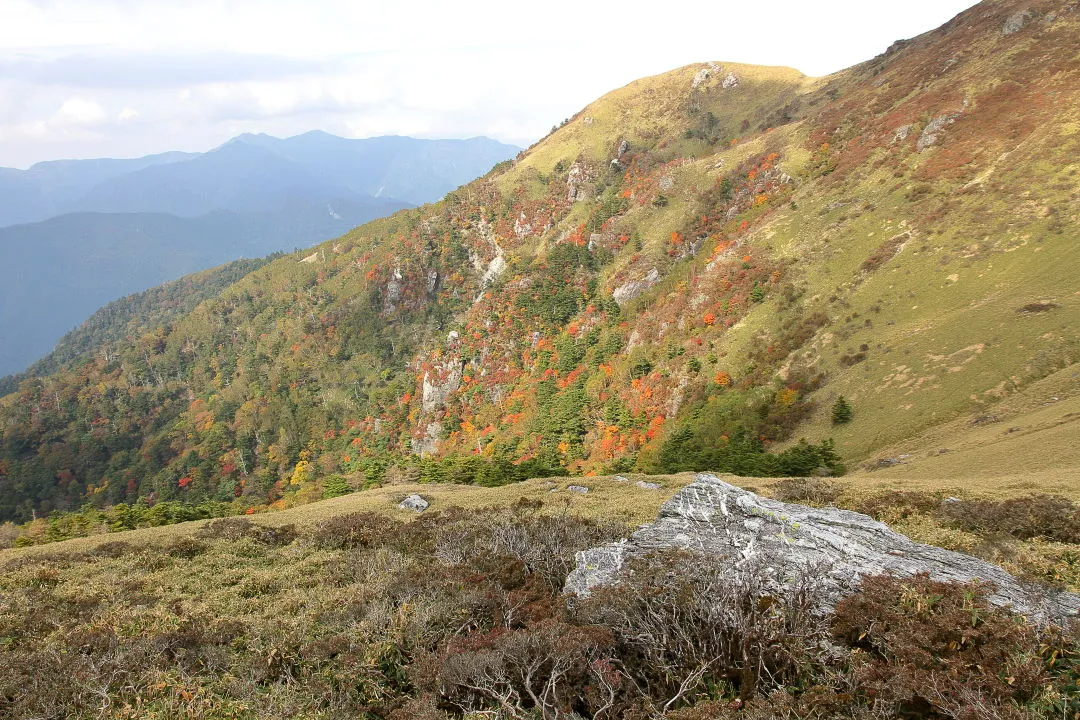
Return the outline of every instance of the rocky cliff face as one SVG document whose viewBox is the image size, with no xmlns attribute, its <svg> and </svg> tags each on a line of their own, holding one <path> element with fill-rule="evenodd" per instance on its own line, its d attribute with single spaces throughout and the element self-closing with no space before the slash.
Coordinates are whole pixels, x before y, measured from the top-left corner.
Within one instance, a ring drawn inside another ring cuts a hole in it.
<svg viewBox="0 0 1080 720">
<path fill-rule="evenodd" d="M 1025 585 L 998 566 L 965 554 L 917 543 L 863 514 L 832 508 L 819 509 L 765 498 L 707 474 L 699 474 L 696 481 L 682 489 L 663 506 L 655 522 L 641 527 L 629 539 L 578 553 L 576 568 L 568 578 L 564 591 L 583 596 L 596 586 L 617 582 L 626 560 L 671 547 L 696 552 L 735 571 L 751 563 L 769 573 L 772 583 L 781 584 L 810 573 L 820 581 L 823 605 L 828 606 L 855 589 L 862 577 L 883 574 L 910 576 L 924 572 L 934 580 L 954 582 L 984 581 L 994 587 L 987 599 L 1000 606 L 1011 606 L 1017 611 L 1041 621 L 1066 619 L 1080 613 L 1080 597 L 1067 593 L 1048 593 Z"/>
</svg>

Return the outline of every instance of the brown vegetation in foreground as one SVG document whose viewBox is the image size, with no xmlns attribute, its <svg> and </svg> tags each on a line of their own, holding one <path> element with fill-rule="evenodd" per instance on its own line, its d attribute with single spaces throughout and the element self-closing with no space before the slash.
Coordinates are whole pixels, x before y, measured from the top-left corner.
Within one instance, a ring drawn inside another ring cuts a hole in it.
<svg viewBox="0 0 1080 720">
<path fill-rule="evenodd" d="M 626 527 L 562 513 L 544 514 L 538 502 L 525 500 L 510 508 L 431 513 L 406 523 L 370 511 L 332 517 L 313 527 L 265 526 L 244 518 L 217 519 L 192 534 L 171 533 L 164 545 L 111 540 L 86 551 L 14 556 L 0 572 L 0 715 L 16 718 L 451 718 L 488 716 L 525 719 L 704 718 L 744 717 L 989 718 L 1076 717 L 1078 700 L 1075 637 L 1067 630 L 1037 627 L 984 601 L 983 588 L 910 579 L 874 578 L 827 614 L 816 604 L 813 573 L 785 585 L 775 584 L 764 568 L 748 567 L 731 578 L 690 553 L 662 553 L 628 567 L 622 584 L 569 603 L 559 594 L 578 550 L 621 536 Z"/>
</svg>

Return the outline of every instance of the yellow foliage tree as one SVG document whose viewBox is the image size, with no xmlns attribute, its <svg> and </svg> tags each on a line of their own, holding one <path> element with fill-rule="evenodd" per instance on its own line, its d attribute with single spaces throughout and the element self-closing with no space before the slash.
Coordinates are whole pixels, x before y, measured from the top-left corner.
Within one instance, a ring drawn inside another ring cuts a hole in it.
<svg viewBox="0 0 1080 720">
<path fill-rule="evenodd" d="M 299 460 L 296 464 L 293 472 L 290 478 L 290 485 L 297 486 L 303 485 L 311 480 L 313 475 L 312 463 L 307 460 Z"/>
</svg>

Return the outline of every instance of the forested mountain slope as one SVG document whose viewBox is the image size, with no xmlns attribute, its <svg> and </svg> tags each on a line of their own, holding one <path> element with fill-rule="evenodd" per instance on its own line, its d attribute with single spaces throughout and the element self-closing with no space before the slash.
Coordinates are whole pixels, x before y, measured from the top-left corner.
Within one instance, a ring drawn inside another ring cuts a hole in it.
<svg viewBox="0 0 1080 720">
<path fill-rule="evenodd" d="M 258 258 L 275 252 L 306 248 L 323 239 L 336 236 L 360 224 L 409 206 L 398 201 L 358 198 L 305 206 L 284 206 L 275 212 L 258 213 L 214 212 L 194 219 L 161 213 L 74 213 L 31 224 L 0 228 L 0 266 L 9 270 L 0 289 L 0 375 L 19 371 L 49 351 L 63 334 L 85 320 L 90 312 L 119 297 L 239 258 Z"/>
<path fill-rule="evenodd" d="M 10 269 L 0 287 L 0 376 L 19 371 L 46 353 L 64 333 L 87 318 L 89 311 L 119 297 L 232 260 L 307 247 L 395 211 L 437 199 L 519 152 L 519 148 L 481 137 L 464 140 L 433 140 L 394 136 L 350 140 L 319 131 L 282 139 L 264 135 L 242 135 L 207 153 L 170 153 L 127 160 L 73 160 L 42 162 L 25 171 L 0 168 L 0 267 Z"/>
<path fill-rule="evenodd" d="M 64 335 L 52 351 L 21 374 L 0 378 L 0 397 L 15 390 L 20 382 L 30 377 L 46 375 L 60 371 L 70 363 L 78 362 L 101 350 L 107 351 L 113 344 L 168 324 L 189 312 L 204 300 L 214 296 L 249 273 L 281 256 L 281 252 L 261 258 L 236 260 L 217 267 L 188 275 L 141 292 L 132 294 L 109 303 L 98 310 L 79 326 Z"/>
<path fill-rule="evenodd" d="M 1080 7 L 1075 2 L 987 0 L 935 30 L 837 75 L 813 80 L 787 69 L 709 62 L 638 81 L 599 99 L 520 157 L 436 203 L 375 221 L 323 246 L 304 262 L 286 256 L 254 272 L 182 317 L 43 378 L 29 380 L 0 402 L 0 518 L 21 518 L 56 507 L 156 498 L 243 498 L 255 505 L 295 492 L 316 494 L 322 480 L 333 475 L 379 480 L 388 464 L 417 465 L 427 478 L 496 482 L 527 470 L 729 469 L 744 473 L 812 472 L 826 459 L 805 446 L 788 466 L 759 450 L 832 436 L 849 464 L 948 421 L 988 415 L 994 404 L 1079 360 L 1080 286 L 1073 270 L 1080 196 Z M 829 410 L 842 394 L 854 408 L 852 423 L 832 427 Z"/>
</svg>

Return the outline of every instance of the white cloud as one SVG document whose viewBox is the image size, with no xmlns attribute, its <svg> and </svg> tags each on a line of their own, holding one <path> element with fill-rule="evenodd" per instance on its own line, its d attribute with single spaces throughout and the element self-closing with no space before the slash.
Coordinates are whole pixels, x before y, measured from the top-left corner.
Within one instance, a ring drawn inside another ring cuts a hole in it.
<svg viewBox="0 0 1080 720">
<path fill-rule="evenodd" d="M 79 125 L 92 125 L 104 121 L 107 117 L 106 111 L 98 102 L 77 97 L 72 97 L 64 102 L 54 117 L 53 122 L 56 126 Z"/>
<path fill-rule="evenodd" d="M 57 157 L 128 156 L 171 149 L 200 150 L 246 131 L 283 135 L 317 128 L 353 136 L 396 133 L 446 137 L 484 134 L 525 145 L 595 98 L 638 77 L 705 60 L 791 65 L 811 74 L 825 74 L 874 56 L 896 39 L 932 29 L 964 8 L 972 0 L 909 0 L 903 11 L 863 0 L 773 0 L 767 11 L 752 3 L 674 1 L 644 13 L 616 1 L 549 0 L 531 7 L 487 0 L 446 3 L 441 0 L 377 5 L 346 0 L 231 0 L 0 0 L 0 167 Z"/>
</svg>

